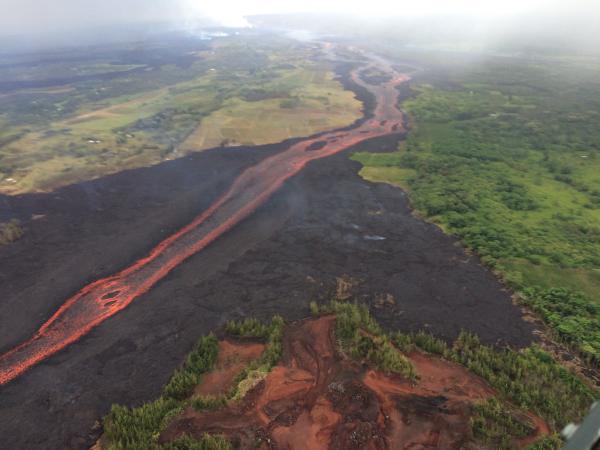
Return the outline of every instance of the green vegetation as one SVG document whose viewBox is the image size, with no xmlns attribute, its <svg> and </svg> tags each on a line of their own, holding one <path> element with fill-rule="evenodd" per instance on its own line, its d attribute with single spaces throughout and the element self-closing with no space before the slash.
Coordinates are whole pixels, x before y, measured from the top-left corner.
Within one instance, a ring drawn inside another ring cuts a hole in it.
<svg viewBox="0 0 600 450">
<path fill-rule="evenodd" d="M 194 396 L 191 402 L 192 407 L 197 411 L 214 410 L 226 405 L 227 401 L 227 396 L 200 396 Z"/>
<path fill-rule="evenodd" d="M 477 443 L 487 448 L 502 450 L 511 450 L 515 449 L 514 439 L 524 438 L 532 434 L 535 429 L 529 418 L 519 411 L 512 408 L 507 404 L 493 398 L 474 407 L 474 415 L 471 422 L 473 435 Z M 558 432 L 544 437 L 526 448 L 528 450 L 555 450 L 563 447 L 563 443 Z"/>
<path fill-rule="evenodd" d="M 249 364 L 237 377 L 231 390 L 228 394 L 219 397 L 194 395 L 193 390 L 201 381 L 202 375 L 213 368 L 218 356 L 218 341 L 212 334 L 202 337 L 194 349 L 190 352 L 181 368 L 176 370 L 164 389 L 163 395 L 154 401 L 133 409 L 114 404 L 104 422 L 105 437 L 108 443 L 107 450 L 180 450 L 189 449 L 222 450 L 232 448 L 224 438 L 217 436 L 205 436 L 199 441 L 187 436 L 166 445 L 159 445 L 158 440 L 160 434 L 173 419 L 189 406 L 199 410 L 215 409 L 240 398 L 269 372 L 281 357 L 284 320 L 276 315 L 269 324 L 264 324 L 254 319 L 248 319 L 238 322 L 229 322 L 225 328 L 228 333 L 239 338 L 264 339 L 267 343 L 267 347 L 259 359 Z"/>
<path fill-rule="evenodd" d="M 542 317 L 556 332 L 561 339 L 569 345 L 583 353 L 591 362 L 598 363 L 598 355 L 600 355 L 600 305 L 591 302 L 585 295 L 562 288 L 541 289 L 537 288 L 526 288 L 524 292 L 524 302 Z"/>
<path fill-rule="evenodd" d="M 444 358 L 464 366 L 487 381 L 499 393 L 499 397 L 475 408 L 474 433 L 485 443 L 494 442 L 501 449 L 508 442 L 500 438 L 502 433 L 513 436 L 522 435 L 530 426 L 529 421 L 521 419 L 515 408 L 532 412 L 547 421 L 553 430 L 559 430 L 571 422 L 579 422 L 590 406 L 600 395 L 575 375 L 559 364 L 547 353 L 535 346 L 517 352 L 510 349 L 497 349 L 482 344 L 476 336 L 463 332 L 451 346 L 430 334 L 423 332 L 408 334 L 397 332 L 387 336 L 398 356 L 418 349 Z M 365 306 L 335 301 L 327 305 L 318 305 L 314 302 L 310 305 L 312 314 L 335 313 L 337 317 L 336 334 L 340 339 L 342 348 L 354 356 L 365 357 L 360 346 L 361 341 L 356 335 L 386 336 Z M 555 436 L 550 436 L 531 448 L 560 449 L 561 440 Z M 412 367 L 406 372 L 415 376 Z"/>
<path fill-rule="evenodd" d="M 381 328 L 370 314 L 367 306 L 334 301 L 328 305 L 319 307 L 314 301 L 310 304 L 311 312 L 315 315 L 326 313 L 332 313 L 336 315 L 336 336 L 343 351 L 354 358 L 367 360 L 381 370 L 387 372 L 397 373 L 412 381 L 416 381 L 418 376 L 412 365 L 403 354 L 398 351 L 390 338 Z"/>
<path fill-rule="evenodd" d="M 296 136 L 307 136 L 318 132 L 349 125 L 360 117 L 360 105 L 351 91 L 343 91 L 339 83 L 333 79 L 333 73 L 321 70 L 315 67 L 302 67 L 297 69 L 288 69 L 277 71 L 278 78 L 262 83 L 246 80 L 246 84 L 254 83 L 264 99 L 260 100 L 252 99 L 248 100 L 242 95 L 231 97 L 223 103 L 222 107 L 203 119 L 202 124 L 179 146 L 182 152 L 220 146 L 243 145 L 258 145 L 277 142 Z"/>
<path fill-rule="evenodd" d="M 2 223 L 0 221 L 0 246 L 8 244 L 13 242 L 19 239 L 23 236 L 24 232 L 20 225 L 20 221 L 16 219 L 11 219 L 10 221 Z"/>
<path fill-rule="evenodd" d="M 498 351 L 481 344 L 477 337 L 463 332 L 454 344 L 453 349 L 454 359 L 485 379 L 508 399 L 520 408 L 532 411 L 546 420 L 553 429 L 560 429 L 569 422 L 581 419 L 581 414 L 586 412 L 593 401 L 597 398 L 597 394 L 578 378 L 553 360 L 549 354 L 534 346 L 518 353 L 511 350 Z"/>
<path fill-rule="evenodd" d="M 267 345 L 263 353 L 260 358 L 250 363 L 236 378 L 234 383 L 234 387 L 228 395 L 228 399 L 238 400 L 244 397 L 247 392 L 265 377 L 281 358 L 283 349 L 282 344 L 283 331 L 285 324 L 281 316 L 275 315 L 268 327 L 253 319 L 246 319 L 240 322 L 228 322 L 226 329 L 229 333 L 235 336 L 242 337 L 262 338 L 267 341 Z"/>
<path fill-rule="evenodd" d="M 594 59 L 557 58 L 541 59 L 534 61 L 513 59 L 505 61 L 493 60 L 458 68 L 448 64 L 439 78 L 434 74 L 416 87 L 418 95 L 404 104 L 413 121 L 413 132 L 396 154 L 355 154 L 353 158 L 365 165 L 361 173 L 367 179 L 396 184 L 406 189 L 416 210 L 459 238 L 520 293 L 563 340 L 596 364 L 600 357 L 600 311 L 596 306 L 600 300 L 600 137 L 599 127 L 600 83 L 596 75 L 600 62 Z"/>
<path fill-rule="evenodd" d="M 213 367 L 218 355 L 218 342 L 215 336 L 211 334 L 205 337 L 201 338 L 196 348 L 188 355 L 182 368 L 176 371 L 164 389 L 165 397 L 182 400 L 190 396 L 194 387 L 198 385 L 201 379 L 202 374 L 211 370 Z"/>
<path fill-rule="evenodd" d="M 71 56 L 57 55 L 39 68 L 36 64 L 17 66 L 6 76 L 14 77 L 16 85 L 32 80 L 57 81 L 57 85 L 42 89 L 18 89 L 12 94 L 0 97 L 0 192 L 11 194 L 52 189 L 67 184 L 131 168 L 150 165 L 194 151 L 221 146 L 270 143 L 351 124 L 361 115 L 361 104 L 334 79 L 330 66 L 307 59 L 311 51 L 308 46 L 292 45 L 287 40 L 269 39 L 255 40 L 251 37 L 229 37 L 207 46 L 203 43 L 173 48 L 155 44 L 157 48 L 147 51 L 146 64 L 106 64 L 106 51 L 88 55 L 74 63 Z M 44 68 L 65 78 L 44 78 Z"/>
<path fill-rule="evenodd" d="M 482 445 L 495 448 L 510 448 L 510 442 L 506 436 L 518 437 L 530 434 L 532 424 L 522 411 L 530 411 L 546 420 L 554 431 L 560 429 L 569 422 L 578 422 L 598 395 L 572 373 L 558 364 L 546 353 L 536 346 L 517 352 L 509 349 L 499 350 L 484 345 L 473 335 L 462 333 L 452 346 L 424 332 L 412 334 L 385 333 L 372 317 L 366 307 L 350 303 L 334 301 L 326 305 L 310 304 L 313 315 L 336 314 L 336 336 L 343 351 L 355 358 L 367 361 L 384 371 L 398 373 L 415 382 L 419 377 L 404 354 L 416 349 L 437 355 L 463 365 L 489 382 L 499 393 L 499 397 L 476 406 L 473 418 L 473 434 Z M 284 320 L 276 315 L 268 325 L 254 319 L 227 323 L 226 332 L 240 339 L 260 339 L 267 342 L 267 348 L 259 359 L 249 364 L 236 379 L 230 392 L 222 396 L 199 396 L 192 393 L 193 387 L 199 383 L 201 375 L 213 366 L 217 356 L 218 345 L 213 335 L 203 337 L 167 385 L 162 396 L 156 401 L 131 409 L 114 404 L 104 424 L 108 450 L 142 449 L 147 450 L 202 449 L 216 449 L 229 448 L 228 443 L 219 437 L 205 436 L 200 442 L 187 437 L 164 446 L 158 445 L 158 438 L 167 425 L 187 407 L 192 407 L 200 411 L 214 409 L 241 398 L 266 375 L 281 358 Z M 530 447 L 540 449 L 557 449 L 561 442 L 557 436 L 550 436 Z"/>
<path fill-rule="evenodd" d="M 212 334 L 201 338 L 197 345 L 188 356 L 181 369 L 177 370 L 164 388 L 164 394 L 156 400 L 133 409 L 113 404 L 110 414 L 106 417 L 104 425 L 105 435 L 109 443 L 108 450 L 157 450 L 162 448 L 175 449 L 188 447 L 161 447 L 157 441 L 160 433 L 174 417 L 182 412 L 187 403 L 187 399 L 201 379 L 201 375 L 212 368 L 216 360 L 218 349 L 218 342 Z M 204 445 L 204 447 L 189 447 L 191 449 L 200 448 L 213 449 L 217 450 L 223 448 L 218 446 L 210 447 L 212 440 L 204 439 L 196 445 Z M 217 439 L 215 443 L 221 442 Z"/>
<path fill-rule="evenodd" d="M 526 447 L 526 450 L 553 450 L 558 449 L 563 447 L 564 443 L 561 438 L 559 434 L 556 433 L 545 437 Z"/>
<path fill-rule="evenodd" d="M 395 345 L 404 352 L 417 348 L 459 363 L 488 381 L 506 400 L 520 408 L 533 412 L 546 420 L 553 429 L 558 430 L 570 422 L 578 422 L 598 396 L 598 393 L 569 371 L 556 362 L 550 355 L 535 345 L 519 352 L 509 349 L 498 350 L 482 344 L 476 336 L 462 332 L 451 348 L 443 341 L 423 332 L 413 334 L 395 333 L 392 338 Z"/>
<path fill-rule="evenodd" d="M 248 318 L 241 321 L 229 321 L 226 325 L 226 330 L 228 334 L 238 337 L 245 338 L 259 338 L 264 339 L 268 338 L 271 333 L 271 326 L 268 325 L 254 318 Z"/>
<path fill-rule="evenodd" d="M 158 450 L 162 448 L 158 443 L 159 434 L 165 428 L 169 421 L 183 410 L 178 401 L 171 398 L 161 397 L 154 401 L 132 409 L 118 405 L 113 405 L 109 414 L 104 421 L 104 435 L 108 441 L 108 450 Z"/>
<path fill-rule="evenodd" d="M 512 441 L 514 437 L 521 438 L 530 435 L 535 429 L 527 424 L 527 418 L 519 417 L 518 412 L 506 408 L 506 405 L 494 398 L 475 406 L 472 422 L 473 435 L 476 440 L 486 445 L 487 448 L 502 449 L 510 449 L 514 448 Z"/>
</svg>

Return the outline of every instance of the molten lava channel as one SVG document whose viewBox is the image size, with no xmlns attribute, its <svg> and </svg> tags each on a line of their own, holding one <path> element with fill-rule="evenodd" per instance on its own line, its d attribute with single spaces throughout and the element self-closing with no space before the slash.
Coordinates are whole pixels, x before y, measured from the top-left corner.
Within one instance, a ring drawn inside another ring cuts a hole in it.
<svg viewBox="0 0 600 450">
<path fill-rule="evenodd" d="M 144 293 L 182 262 L 205 247 L 251 214 L 282 186 L 286 180 L 301 171 L 308 162 L 335 154 L 368 139 L 403 132 L 403 113 L 398 109 L 399 93 L 396 87 L 409 80 L 408 76 L 398 73 L 382 59 L 376 58 L 366 65 L 351 72 L 352 80 L 372 93 L 376 100 L 373 116 L 351 130 L 336 131 L 305 139 L 245 170 L 233 183 L 229 190 L 189 224 L 158 244 L 148 255 L 117 274 L 98 280 L 84 287 L 60 307 L 39 329 L 31 338 L 4 354 L 0 356 L 0 385 L 8 383 L 36 364 L 76 341 L 102 322 L 125 308 L 135 299 Z M 390 75 L 390 81 L 376 86 L 365 83 L 359 76 L 362 70 L 367 70 L 375 65 Z"/>
</svg>

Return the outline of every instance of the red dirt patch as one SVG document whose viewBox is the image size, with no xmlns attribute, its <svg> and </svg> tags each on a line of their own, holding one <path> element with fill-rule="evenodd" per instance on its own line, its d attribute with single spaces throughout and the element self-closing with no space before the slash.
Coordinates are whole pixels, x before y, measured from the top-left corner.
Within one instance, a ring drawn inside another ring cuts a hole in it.
<svg viewBox="0 0 600 450">
<path fill-rule="evenodd" d="M 419 352 L 413 352 L 408 357 L 421 378 L 415 385 L 398 375 L 387 375 L 349 359 L 338 352 L 334 334 L 335 317 L 328 316 L 313 320 L 308 320 L 289 325 L 284 332 L 282 362 L 277 366 L 240 401 L 216 411 L 199 412 L 189 409 L 167 427 L 160 437 L 160 442 L 168 442 L 184 434 L 199 438 L 205 433 L 226 434 L 235 448 L 322 449 L 420 449 L 431 448 L 452 449 L 459 448 L 472 440 L 470 422 L 473 404 L 495 396 L 494 390 L 462 366 Z M 528 415 L 537 428 L 536 434 L 517 443 L 523 446 L 549 430 L 541 419 Z M 215 378 L 206 376 L 204 384 Z"/>
<path fill-rule="evenodd" d="M 546 422 L 540 418 L 531 413 L 527 413 L 527 417 L 532 423 L 535 429 L 535 432 L 529 436 L 527 436 L 518 440 L 518 444 L 519 448 L 524 448 L 532 444 L 541 436 L 549 435 L 551 432 L 550 428 Z"/>
<path fill-rule="evenodd" d="M 266 345 L 259 343 L 244 343 L 227 340 L 223 340 L 219 342 L 219 349 L 217 361 L 213 370 L 204 376 L 201 383 L 195 390 L 195 394 L 202 395 L 212 395 L 216 396 L 224 394 L 230 389 L 235 378 L 244 368 L 247 364 L 256 359 L 261 355 Z"/>
</svg>

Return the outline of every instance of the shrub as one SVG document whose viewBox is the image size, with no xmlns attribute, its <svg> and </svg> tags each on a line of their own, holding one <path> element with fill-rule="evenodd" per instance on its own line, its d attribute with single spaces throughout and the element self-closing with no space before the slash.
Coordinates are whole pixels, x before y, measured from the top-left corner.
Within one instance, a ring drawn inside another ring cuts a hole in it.
<svg viewBox="0 0 600 450">
<path fill-rule="evenodd" d="M 557 450 L 563 447 L 564 443 L 559 435 L 556 433 L 545 437 L 539 440 L 533 444 L 529 446 L 527 446 L 525 450 Z"/>
<path fill-rule="evenodd" d="M 316 302 L 312 301 L 311 301 L 309 305 L 311 314 L 313 316 L 318 316 L 320 312 L 319 306 Z"/>
<path fill-rule="evenodd" d="M 170 398 L 161 397 L 157 400 L 143 405 L 137 408 L 130 409 L 123 406 L 113 405 L 109 414 L 104 421 L 104 431 L 109 443 L 108 450 L 157 450 L 161 447 L 157 443 L 158 436 L 166 424 L 168 418 L 180 412 L 181 408 L 177 401 Z"/>
<path fill-rule="evenodd" d="M 197 411 L 214 410 L 219 408 L 225 406 L 227 402 L 227 398 L 224 396 L 217 396 L 219 397 L 211 396 L 195 396 L 191 402 L 192 407 Z"/>
<path fill-rule="evenodd" d="M 0 245 L 5 245 L 13 242 L 21 238 L 24 233 L 19 220 L 13 219 L 8 222 L 4 223 L 0 223 Z"/>
<path fill-rule="evenodd" d="M 196 440 L 186 435 L 162 447 L 166 450 L 231 450 L 232 446 L 226 438 L 221 436 L 205 434 L 200 440 Z"/>
<path fill-rule="evenodd" d="M 354 358 L 367 360 L 383 371 L 397 373 L 414 382 L 418 377 L 411 364 L 407 359 L 392 343 L 389 336 L 385 334 L 370 313 L 366 306 L 362 305 L 333 301 L 327 305 L 311 309 L 321 313 L 335 313 L 336 317 L 335 333 L 342 350 Z"/>
<path fill-rule="evenodd" d="M 556 362 L 551 356 L 535 345 L 519 352 L 507 348 L 498 349 L 482 344 L 477 337 L 466 332 L 462 332 L 451 348 L 444 342 L 426 333 L 421 332 L 414 334 L 395 333 L 392 341 L 400 348 L 416 347 L 431 353 L 439 355 L 463 365 L 471 371 L 485 379 L 506 399 L 520 408 L 534 412 L 549 422 L 554 429 L 560 429 L 570 422 L 577 422 L 598 396 L 597 392 L 586 385 L 583 381 Z"/>
<path fill-rule="evenodd" d="M 238 336 L 244 337 L 248 336 L 265 338 L 267 341 L 267 345 L 260 358 L 250 363 L 236 378 L 234 387 L 228 395 L 228 398 L 236 400 L 242 398 L 246 393 L 250 389 L 257 383 L 278 363 L 281 358 L 283 350 L 282 341 L 285 322 L 281 316 L 276 315 L 268 325 L 253 319 L 247 319 L 241 322 L 230 322 L 226 329 Z"/>
<path fill-rule="evenodd" d="M 534 427 L 527 423 L 523 418 L 518 416 L 518 413 L 508 408 L 507 405 L 494 398 L 492 398 L 487 401 L 477 405 L 473 408 L 474 415 L 471 421 L 474 438 L 478 441 L 484 443 L 487 447 L 497 449 L 505 449 L 509 450 L 514 448 L 513 442 L 513 438 L 524 437 L 529 435 L 534 431 Z"/>
<path fill-rule="evenodd" d="M 524 291 L 524 302 L 542 317 L 556 332 L 562 341 L 576 348 L 591 362 L 596 363 L 600 362 L 600 308 L 593 301 L 582 294 L 563 288 L 552 288 L 548 289 L 530 288 Z"/>
<path fill-rule="evenodd" d="M 182 368 L 176 371 L 168 383 L 165 387 L 164 392 L 166 397 L 182 400 L 186 398 L 191 394 L 194 387 L 199 384 L 202 374 L 212 369 L 217 358 L 218 350 L 218 342 L 214 335 L 211 334 L 201 338 L 195 349 L 188 355 Z"/>
<path fill-rule="evenodd" d="M 239 337 L 267 338 L 269 336 L 270 330 L 269 326 L 253 318 L 248 318 L 241 321 L 229 321 L 226 326 L 227 333 Z"/>
</svg>

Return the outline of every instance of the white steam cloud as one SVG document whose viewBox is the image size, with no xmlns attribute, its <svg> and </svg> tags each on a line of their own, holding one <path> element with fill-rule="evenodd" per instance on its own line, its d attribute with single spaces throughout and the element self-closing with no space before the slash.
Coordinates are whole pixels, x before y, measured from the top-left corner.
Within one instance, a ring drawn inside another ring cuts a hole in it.
<svg viewBox="0 0 600 450">
<path fill-rule="evenodd" d="M 596 0 L 302 0 L 51 0 L 0 0 L 0 35 L 15 33 L 23 35 L 62 32 L 91 29 L 98 26 L 158 22 L 192 26 L 196 23 L 201 25 L 208 18 L 221 25 L 236 27 L 249 26 L 246 16 L 265 14 L 304 13 L 333 13 L 356 16 L 360 18 L 382 17 L 386 18 L 437 15 L 451 15 L 480 17 L 490 20 L 528 14 L 552 15 L 574 14 L 584 17 L 597 17 L 600 13 L 600 1 Z"/>
<path fill-rule="evenodd" d="M 488 18 L 510 15 L 524 14 L 533 12 L 562 11 L 568 12 L 576 6 L 583 12 L 588 8 L 592 9 L 593 0 L 583 0 L 567 2 L 555 0 L 414 0 L 310 0 L 219 0 L 215 1 L 197 0 L 180 0 L 185 17 L 188 21 L 192 21 L 197 17 L 208 17 L 225 26 L 241 27 L 250 25 L 244 16 L 259 14 L 276 14 L 305 12 L 350 14 L 366 17 L 415 16 L 432 15 L 467 15 Z"/>
</svg>

